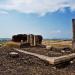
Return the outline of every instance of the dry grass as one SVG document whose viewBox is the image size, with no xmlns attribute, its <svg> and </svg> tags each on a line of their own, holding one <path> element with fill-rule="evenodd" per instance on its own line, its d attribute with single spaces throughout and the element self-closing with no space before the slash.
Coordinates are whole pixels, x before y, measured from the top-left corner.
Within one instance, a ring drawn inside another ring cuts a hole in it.
<svg viewBox="0 0 75 75">
<path fill-rule="evenodd" d="M 7 42 L 3 45 L 6 47 L 10 47 L 13 48 L 11 47 L 19 48 L 20 47 L 20 43 L 15 43 L 17 42 L 8 41 L 10 42 Z"/>
<path fill-rule="evenodd" d="M 72 41 L 68 41 L 60 40 L 43 40 L 42 43 L 44 45 L 52 47 L 72 47 Z M 3 44 L 3 45 L 7 47 L 15 47 L 19 48 L 20 47 L 20 43 L 17 43 L 15 42 L 10 41 Z"/>
<path fill-rule="evenodd" d="M 59 40 L 53 41 L 55 40 L 43 40 L 42 44 L 44 45 L 56 47 L 72 47 L 72 41 L 67 41 Z"/>
</svg>

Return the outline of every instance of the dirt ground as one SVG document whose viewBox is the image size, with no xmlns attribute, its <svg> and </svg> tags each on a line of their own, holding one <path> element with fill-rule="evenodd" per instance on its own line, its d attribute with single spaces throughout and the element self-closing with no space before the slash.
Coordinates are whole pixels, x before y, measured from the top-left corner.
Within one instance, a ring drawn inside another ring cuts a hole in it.
<svg viewBox="0 0 75 75">
<path fill-rule="evenodd" d="M 47 63 L 47 62 L 40 60 L 40 59 L 33 56 L 21 53 L 18 52 L 19 53 L 19 57 L 15 58 L 10 57 L 9 53 L 13 51 L 15 51 L 16 53 L 16 51 L 11 48 L 10 48 L 2 47 L 4 48 L 0 48 L 0 75 L 75 75 L 75 64 L 75 60 L 73 60 L 74 63 L 68 64 L 56 65 L 59 67 L 56 67 Z M 39 50 L 38 48 L 37 50 Z M 42 51 L 41 52 L 42 54 Z"/>
</svg>

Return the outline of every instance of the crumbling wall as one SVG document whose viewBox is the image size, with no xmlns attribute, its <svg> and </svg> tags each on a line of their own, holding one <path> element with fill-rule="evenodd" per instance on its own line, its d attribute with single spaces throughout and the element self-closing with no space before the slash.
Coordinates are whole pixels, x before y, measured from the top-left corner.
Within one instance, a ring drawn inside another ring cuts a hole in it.
<svg viewBox="0 0 75 75">
<path fill-rule="evenodd" d="M 22 39 L 24 43 L 25 42 L 27 41 L 27 35 L 25 34 L 19 34 L 17 35 L 13 35 L 12 37 L 12 41 L 17 42 L 21 42 Z"/>
<path fill-rule="evenodd" d="M 31 35 L 23 34 L 19 34 L 17 35 L 13 35 L 12 37 L 12 41 L 17 42 L 21 42 L 22 40 L 22 42 L 30 44 L 30 46 L 35 46 L 43 44 L 42 43 L 42 39 L 44 38 L 40 35 L 36 35 L 30 34 Z"/>
<path fill-rule="evenodd" d="M 37 45 L 43 44 L 42 43 L 42 39 L 44 38 L 40 35 L 35 35 L 36 46 Z"/>
</svg>

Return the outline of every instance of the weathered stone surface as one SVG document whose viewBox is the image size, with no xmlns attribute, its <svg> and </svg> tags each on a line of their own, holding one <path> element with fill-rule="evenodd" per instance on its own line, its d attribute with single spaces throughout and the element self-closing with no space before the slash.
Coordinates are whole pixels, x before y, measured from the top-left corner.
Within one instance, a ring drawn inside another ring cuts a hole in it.
<svg viewBox="0 0 75 75">
<path fill-rule="evenodd" d="M 46 46 L 46 49 L 51 49 L 52 46 Z"/>
<path fill-rule="evenodd" d="M 30 47 L 30 44 L 28 43 L 24 43 L 20 45 L 20 48 L 26 48 Z"/>
<path fill-rule="evenodd" d="M 19 55 L 17 52 L 11 52 L 9 53 L 10 57 L 16 58 L 20 56 Z"/>
</svg>

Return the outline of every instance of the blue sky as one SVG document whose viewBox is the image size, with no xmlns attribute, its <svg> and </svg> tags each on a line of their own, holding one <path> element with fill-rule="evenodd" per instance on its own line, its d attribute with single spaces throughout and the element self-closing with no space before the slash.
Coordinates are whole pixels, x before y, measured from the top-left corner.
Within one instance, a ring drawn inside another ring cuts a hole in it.
<svg viewBox="0 0 75 75">
<path fill-rule="evenodd" d="M 13 36 L 11 35 L 24 33 L 29 34 L 38 34 L 43 35 L 44 38 L 51 38 L 49 39 L 54 38 L 72 38 L 72 18 L 75 18 L 75 1 L 73 0 L 0 0 L 0 38 L 4 37 L 9 38 L 7 37 L 11 38 Z"/>
</svg>

